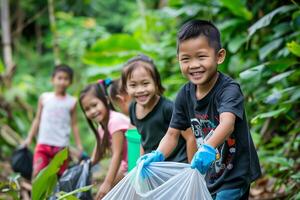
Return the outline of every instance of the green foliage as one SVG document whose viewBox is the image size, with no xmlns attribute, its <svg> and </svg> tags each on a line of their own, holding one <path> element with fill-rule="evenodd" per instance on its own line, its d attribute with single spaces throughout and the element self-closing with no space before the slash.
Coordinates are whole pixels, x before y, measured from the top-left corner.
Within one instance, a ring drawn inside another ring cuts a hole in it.
<svg viewBox="0 0 300 200">
<path fill-rule="evenodd" d="M 43 169 L 37 176 L 33 181 L 32 188 L 32 199 L 34 200 L 47 199 L 52 193 L 56 185 L 57 181 L 57 174 L 60 168 L 60 167 L 63 163 L 68 157 L 68 150 L 66 147 L 65 149 L 56 154 L 56 155 L 46 168 Z"/>
<path fill-rule="evenodd" d="M 62 191 L 56 194 L 57 198 L 57 200 L 76 200 L 79 199 L 74 196 L 73 195 L 80 192 L 85 192 L 89 190 L 93 187 L 93 185 L 89 185 L 89 186 L 82 187 L 71 192 L 67 193 Z"/>
<path fill-rule="evenodd" d="M 276 178 L 278 186 L 285 186 L 288 200 L 300 198 L 297 192 L 300 188 L 299 178 L 300 116 L 300 89 L 299 85 L 300 73 L 299 65 L 300 49 L 300 13 L 299 6 L 293 1 L 254 1 L 238 0 L 234 1 L 222 0 L 168 0 L 166 6 L 159 7 L 159 1 L 105 1 L 89 0 L 87 1 L 58 1 L 55 6 L 60 54 L 60 58 L 75 69 L 75 80 L 70 92 L 76 95 L 87 82 L 92 82 L 100 78 L 110 77 L 115 78 L 119 77 L 122 66 L 127 59 L 139 53 L 145 53 L 153 59 L 159 70 L 163 83 L 167 90 L 165 95 L 174 99 L 180 87 L 187 81 L 181 74 L 176 57 L 176 33 L 180 25 L 187 20 L 193 18 L 199 18 L 213 21 L 221 31 L 222 45 L 227 51 L 227 56 L 223 64 L 219 66 L 219 70 L 230 75 L 240 83 L 245 97 L 245 104 L 248 118 L 265 176 Z M 17 65 L 17 70 L 13 80 L 13 87 L 9 88 L 2 87 L 0 96 L 10 103 L 13 119 L 9 118 L 10 114 L 5 107 L 0 107 L 1 124 L 8 124 L 23 135 L 28 131 L 34 112 L 39 94 L 44 91 L 51 90 L 51 72 L 54 66 L 52 51 L 52 36 L 49 31 L 48 17 L 45 11 L 35 22 L 24 29 L 23 35 L 15 39 L 14 58 Z M 20 6 L 27 20 L 38 11 L 43 9 L 44 5 L 40 1 L 31 0 L 29 4 L 21 1 Z M 80 114 L 80 126 L 85 145 L 89 147 L 94 145 L 93 137 L 90 133 L 84 119 Z M 41 26 L 43 31 L 41 36 L 31 31 L 36 25 Z M 8 149 L 7 145 L 1 145 L 1 154 Z M 40 41 L 43 50 L 36 50 Z M 18 6 L 17 2 L 11 2 L 13 8 Z M 4 70 L 3 64 L 0 64 L 0 72 Z M 20 15 L 16 13 L 16 21 Z M 43 196 L 48 192 L 44 191 Z M 14 21 L 13 25 L 18 23 Z"/>
</svg>

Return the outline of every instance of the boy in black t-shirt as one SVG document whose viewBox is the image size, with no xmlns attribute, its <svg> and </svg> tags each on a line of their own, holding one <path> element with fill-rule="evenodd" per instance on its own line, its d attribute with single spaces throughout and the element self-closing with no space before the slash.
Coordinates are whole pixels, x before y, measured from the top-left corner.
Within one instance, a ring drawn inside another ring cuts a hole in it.
<svg viewBox="0 0 300 200">
<path fill-rule="evenodd" d="M 258 157 L 248 127 L 243 102 L 244 98 L 238 83 L 229 77 L 217 71 L 217 66 L 225 60 L 226 51 L 221 47 L 220 34 L 217 28 L 211 22 L 200 20 L 192 20 L 183 25 L 178 33 L 177 43 L 178 59 L 182 73 L 189 79 L 189 82 L 182 87 L 177 96 L 171 122 L 168 130 L 165 136 L 162 140 L 157 150 L 148 154 L 141 158 L 145 162 L 144 166 L 152 162 L 162 161 L 164 157 L 168 157 L 176 145 L 181 131 L 191 127 L 197 140 L 198 150 L 191 163 L 191 167 L 199 170 L 202 174 L 206 174 L 205 178 L 207 183 L 208 188 L 215 199 L 220 200 L 231 199 L 247 199 L 251 182 L 257 179 L 261 174 Z"/>
</svg>

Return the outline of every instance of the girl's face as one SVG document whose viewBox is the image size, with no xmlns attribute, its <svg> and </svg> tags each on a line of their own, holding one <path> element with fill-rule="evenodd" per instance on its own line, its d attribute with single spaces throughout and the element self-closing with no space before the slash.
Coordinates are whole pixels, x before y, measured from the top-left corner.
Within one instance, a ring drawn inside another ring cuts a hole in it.
<svg viewBox="0 0 300 200">
<path fill-rule="evenodd" d="M 87 93 L 82 99 L 81 102 L 83 109 L 88 119 L 89 119 L 95 122 L 100 123 L 107 119 L 108 114 L 108 111 L 104 104 L 100 99 L 96 97 L 91 93 Z"/>
<path fill-rule="evenodd" d="M 127 78 L 126 85 L 128 94 L 139 104 L 143 106 L 149 106 L 157 93 L 157 88 L 155 84 L 153 79 L 148 71 L 143 67 L 137 67 L 132 71 L 131 76 Z"/>
</svg>

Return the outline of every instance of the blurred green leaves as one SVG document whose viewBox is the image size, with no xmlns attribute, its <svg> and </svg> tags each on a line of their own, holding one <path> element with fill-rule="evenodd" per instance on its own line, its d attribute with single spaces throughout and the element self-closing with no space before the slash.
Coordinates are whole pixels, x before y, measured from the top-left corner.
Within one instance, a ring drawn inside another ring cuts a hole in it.
<svg viewBox="0 0 300 200">
<path fill-rule="evenodd" d="M 37 200 L 46 199 L 52 194 L 57 182 L 57 174 L 60 169 L 60 167 L 63 163 L 68 157 L 68 149 L 66 148 L 56 154 L 47 167 L 42 170 L 33 181 L 32 186 L 32 200 Z"/>
</svg>

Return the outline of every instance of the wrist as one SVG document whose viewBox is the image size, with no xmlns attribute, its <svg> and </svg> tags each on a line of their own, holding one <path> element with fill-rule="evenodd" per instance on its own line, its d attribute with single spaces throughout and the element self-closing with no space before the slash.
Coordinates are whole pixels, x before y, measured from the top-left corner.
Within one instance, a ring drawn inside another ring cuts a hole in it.
<svg viewBox="0 0 300 200">
<path fill-rule="evenodd" d="M 107 186 L 112 186 L 113 181 L 109 180 L 103 180 L 105 181 L 101 184 L 109 185 Z"/>
<path fill-rule="evenodd" d="M 159 161 L 164 161 L 165 159 L 165 157 L 163 153 L 159 150 L 155 150 L 156 155 L 157 154 Z"/>
</svg>

